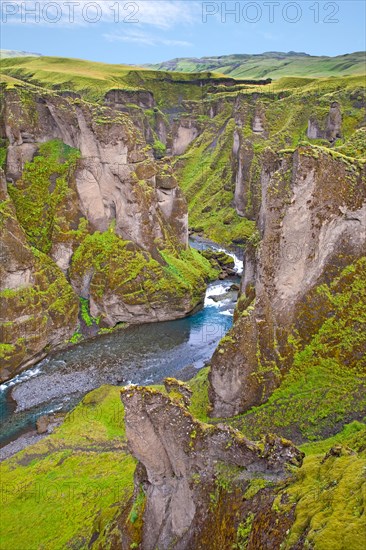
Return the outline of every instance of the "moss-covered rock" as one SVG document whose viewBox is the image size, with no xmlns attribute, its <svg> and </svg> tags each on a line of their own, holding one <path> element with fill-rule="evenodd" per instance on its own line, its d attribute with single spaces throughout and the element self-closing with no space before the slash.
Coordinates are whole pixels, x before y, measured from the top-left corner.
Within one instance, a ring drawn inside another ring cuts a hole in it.
<svg viewBox="0 0 366 550">
<path fill-rule="evenodd" d="M 184 316 L 193 311 L 203 300 L 207 280 L 216 275 L 210 264 L 197 251 L 189 250 L 178 253 L 171 251 L 160 252 L 156 260 L 147 252 L 141 250 L 130 241 L 124 241 L 111 230 L 104 233 L 97 232 L 87 237 L 73 256 L 70 272 L 71 281 L 77 293 L 86 299 L 90 299 L 91 314 L 95 317 L 101 316 L 101 322 L 111 327 L 120 322 L 129 322 L 133 323 L 164 320 Z"/>
<path fill-rule="evenodd" d="M 325 298 L 315 288 L 339 275 L 343 269 L 365 253 L 366 240 L 366 212 L 365 205 L 366 189 L 365 164 L 356 160 L 341 156 L 322 147 L 303 145 L 294 153 L 284 153 L 279 156 L 270 151 L 266 152 L 262 174 L 263 201 L 259 216 L 260 244 L 256 247 L 251 244 L 247 252 L 242 290 L 245 295 L 239 302 L 240 314 L 236 314 L 236 322 L 231 334 L 235 342 L 222 353 L 218 350 L 213 357 L 210 375 L 212 399 L 216 416 L 231 416 L 265 401 L 279 384 L 283 375 L 292 367 L 295 349 L 289 340 L 293 334 L 306 344 L 331 312 Z"/>
<path fill-rule="evenodd" d="M 1 195 L 1 267 L 0 308 L 2 313 L 1 322 L 1 347 L 2 379 L 7 379 L 17 373 L 22 368 L 33 363 L 46 355 L 48 351 L 58 344 L 63 343 L 70 338 L 76 327 L 78 311 L 78 300 L 62 272 L 49 257 L 37 249 L 29 246 L 26 237 L 17 220 L 15 209 L 6 191 L 4 178 L 2 174 Z"/>
</svg>

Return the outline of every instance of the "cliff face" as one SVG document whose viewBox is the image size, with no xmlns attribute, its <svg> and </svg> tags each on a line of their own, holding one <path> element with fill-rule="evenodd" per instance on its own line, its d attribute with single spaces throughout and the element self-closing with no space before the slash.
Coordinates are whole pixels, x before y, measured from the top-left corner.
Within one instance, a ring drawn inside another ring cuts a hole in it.
<svg viewBox="0 0 366 550">
<path fill-rule="evenodd" d="M 8 262 L 1 295 L 4 379 L 39 359 L 57 344 L 63 344 L 75 333 L 79 298 L 87 299 L 94 324 L 111 327 L 120 322 L 134 323 L 165 320 L 185 316 L 202 303 L 207 278 L 213 273 L 209 264 L 195 252 L 188 249 L 188 218 L 186 202 L 176 180 L 168 157 L 161 161 L 156 161 L 152 150 L 130 115 L 111 108 L 85 102 L 76 94 L 60 94 L 24 86 L 5 89 L 2 99 L 2 139 L 6 146 L 5 179 L 3 183 L 4 219 L 1 237 Z M 60 318 L 55 323 L 61 330 L 55 329 L 53 320 L 47 321 L 46 337 L 42 323 L 33 339 L 34 327 L 40 321 L 33 317 L 20 315 L 30 304 L 21 302 L 24 293 L 36 292 L 35 300 L 45 319 L 52 303 L 42 297 L 56 276 L 61 296 L 54 297 Z M 35 283 L 35 255 L 48 264 L 41 283 Z M 14 243 L 14 232 L 9 224 L 13 224 L 21 237 L 21 254 Z M 22 335 L 14 328 L 22 317 Z M 28 339 L 37 341 L 34 345 L 27 345 Z M 63 314 L 65 327 L 61 329 Z"/>
<path fill-rule="evenodd" d="M 0 352 L 1 366 L 0 375 L 2 380 L 10 378 L 19 365 L 25 367 L 43 358 L 52 347 L 69 339 L 76 329 L 78 317 L 78 301 L 60 268 L 41 252 L 29 246 L 26 236 L 17 219 L 15 209 L 7 192 L 4 174 L 0 170 L 0 189 L 1 211 L 0 226 L 1 232 L 0 261 L 0 291 L 1 295 L 0 316 Z"/>
<path fill-rule="evenodd" d="M 291 365 L 295 349 L 292 342 L 297 339 L 304 346 L 331 312 L 316 292 L 317 286 L 329 282 L 347 266 L 366 253 L 366 190 L 365 165 L 317 147 L 304 146 L 291 153 L 275 154 L 267 152 L 261 173 L 262 201 L 258 219 L 258 248 L 248 247 L 242 289 L 242 295 L 234 327 L 228 340 L 224 340 L 212 359 L 210 382 L 214 416 L 232 416 L 266 400 Z"/>
<path fill-rule="evenodd" d="M 68 97 L 62 97 L 47 93 L 32 93 L 23 89 L 21 92 L 6 91 L 4 102 L 4 116 L 5 136 L 8 141 L 6 172 L 8 180 L 19 181 L 25 163 L 32 160 L 38 148 L 37 144 L 57 139 L 80 151 L 81 158 L 74 175 L 79 211 L 89 222 L 93 230 L 106 231 L 111 223 L 115 223 L 116 234 L 126 240 L 131 240 L 146 250 L 156 250 L 158 243 L 162 249 L 167 245 L 164 233 L 168 224 L 170 238 L 187 247 L 187 216 L 185 200 L 176 185 L 164 192 L 155 185 L 158 168 L 151 153 L 147 151 L 144 139 L 127 115 Z M 141 181 L 146 185 L 142 189 Z"/>
<path fill-rule="evenodd" d="M 147 550 L 158 548 L 165 549 L 206 548 L 209 540 L 210 549 L 227 548 L 235 542 L 236 530 L 240 522 L 241 514 L 245 515 L 252 503 L 238 504 L 235 519 L 231 510 L 210 503 L 210 494 L 215 493 L 215 483 L 219 483 L 220 471 L 223 475 L 221 500 L 230 499 L 229 495 L 236 488 L 238 493 L 244 494 L 254 478 L 271 481 L 282 479 L 288 475 L 287 466 L 301 466 L 303 455 L 289 442 L 269 435 L 260 445 L 250 442 L 239 433 L 224 425 L 212 426 L 196 421 L 182 404 L 152 389 L 135 387 L 125 389 L 121 395 L 125 410 L 126 434 L 131 452 L 140 461 L 135 478 L 135 495 L 143 491 L 145 502 L 143 508 L 143 526 L 141 536 L 141 547 Z M 271 501 L 268 495 L 258 507 L 257 512 Z M 126 537 L 122 548 L 129 548 L 131 541 Z M 215 531 L 209 535 L 209 524 Z M 172 393 L 179 395 L 179 388 Z M 234 524 L 224 528 L 225 524 Z"/>
</svg>

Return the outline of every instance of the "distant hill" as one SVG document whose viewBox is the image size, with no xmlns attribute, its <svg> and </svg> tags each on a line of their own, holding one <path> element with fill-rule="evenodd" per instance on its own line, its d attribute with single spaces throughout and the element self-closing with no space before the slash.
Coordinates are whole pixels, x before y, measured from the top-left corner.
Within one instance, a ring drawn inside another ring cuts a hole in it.
<svg viewBox="0 0 366 550">
<path fill-rule="evenodd" d="M 366 73 L 366 52 L 357 52 L 334 57 L 318 56 L 312 56 L 305 53 L 291 52 L 286 53 L 276 52 L 265 52 L 267 53 L 252 55 L 242 54 L 214 57 L 192 58 L 177 58 L 162 63 L 145 65 L 144 66 L 151 69 L 169 71 L 190 72 L 213 71 L 237 78 L 259 79 L 268 78 L 277 79 L 290 76 L 319 77 L 357 75 Z"/>
<path fill-rule="evenodd" d="M 26 57 L 41 57 L 42 54 L 29 52 L 13 50 L 1 49 L 0 52 L 0 58 L 4 59 L 5 58 Z"/>
</svg>

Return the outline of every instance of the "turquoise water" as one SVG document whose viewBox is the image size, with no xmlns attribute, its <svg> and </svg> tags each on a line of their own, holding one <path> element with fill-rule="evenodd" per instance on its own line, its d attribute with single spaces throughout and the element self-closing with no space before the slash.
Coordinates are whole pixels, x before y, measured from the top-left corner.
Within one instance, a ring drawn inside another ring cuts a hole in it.
<svg viewBox="0 0 366 550">
<path fill-rule="evenodd" d="M 71 348 L 52 355 L 8 382 L 0 386 L 0 400 L 2 423 L 0 442 L 4 444 L 33 427 L 38 416 L 55 411 L 66 411 L 74 407 L 87 392 L 104 384 L 124 385 L 129 383 L 140 384 L 150 384 L 160 382 L 165 376 L 173 376 L 190 364 L 199 369 L 210 359 L 219 341 L 232 325 L 233 302 L 226 298 L 217 303 L 208 297 L 213 294 L 221 295 L 233 284 L 233 279 L 212 283 L 207 290 L 204 309 L 190 317 L 174 321 L 134 326 L 84 342 Z"/>
</svg>

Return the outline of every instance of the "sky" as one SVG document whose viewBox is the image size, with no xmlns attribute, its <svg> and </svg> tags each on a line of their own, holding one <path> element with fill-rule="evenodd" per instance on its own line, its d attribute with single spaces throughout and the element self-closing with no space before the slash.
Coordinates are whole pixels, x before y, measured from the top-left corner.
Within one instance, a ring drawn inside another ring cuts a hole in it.
<svg viewBox="0 0 366 550">
<path fill-rule="evenodd" d="M 178 57 L 197 57 L 245 53 L 252 54 L 270 51 L 293 51 L 332 56 L 365 50 L 366 4 L 365 0 L 317 1 L 313 0 L 241 1 L 145 0 L 59 0 L 55 1 L 45 0 L 1 0 L 1 48 L 39 53 L 45 55 L 80 58 L 109 63 L 135 64 L 154 63 Z"/>
</svg>

